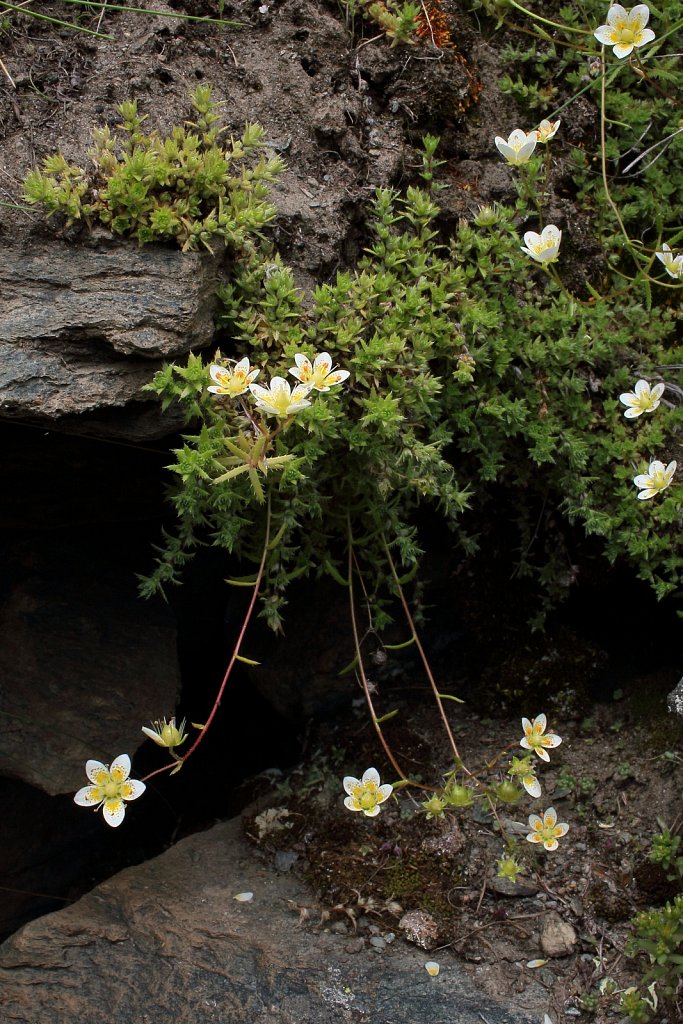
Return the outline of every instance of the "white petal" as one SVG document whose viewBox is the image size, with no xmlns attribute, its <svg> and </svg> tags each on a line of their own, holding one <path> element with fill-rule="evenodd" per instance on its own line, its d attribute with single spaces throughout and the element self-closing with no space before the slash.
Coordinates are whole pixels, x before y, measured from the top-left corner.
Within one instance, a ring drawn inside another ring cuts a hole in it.
<svg viewBox="0 0 683 1024">
<path fill-rule="evenodd" d="M 653 497 L 657 494 L 657 489 L 647 489 L 642 491 L 636 496 L 640 500 L 647 500 Z"/>
<path fill-rule="evenodd" d="M 544 749 L 540 747 L 534 747 L 535 751 L 538 756 L 544 761 L 549 762 L 550 760 L 548 753 Z"/>
<path fill-rule="evenodd" d="M 628 44 L 618 43 L 613 48 L 613 52 L 616 57 L 620 59 L 624 58 L 630 55 L 634 48 L 633 42 Z"/>
<path fill-rule="evenodd" d="M 130 773 L 131 767 L 130 757 L 126 754 L 122 754 L 115 758 L 110 767 L 110 773 L 119 776 L 121 780 L 127 779 Z"/>
<path fill-rule="evenodd" d="M 313 364 L 313 370 L 316 370 L 324 364 L 328 364 L 331 369 L 332 364 L 332 360 L 330 355 L 326 352 L 322 352 L 315 357 Z"/>
<path fill-rule="evenodd" d="M 530 776 L 526 776 L 522 778 L 522 782 L 525 789 L 533 798 L 537 798 L 541 796 L 542 792 L 541 786 L 537 778 Z"/>
<path fill-rule="evenodd" d="M 668 464 L 664 473 L 668 476 L 673 476 L 676 470 L 677 466 L 677 462 L 674 460 Z"/>
<path fill-rule="evenodd" d="M 545 731 L 547 724 L 547 720 L 546 715 L 542 713 L 537 716 L 534 720 L 533 725 L 535 730 L 537 729 L 541 732 Z"/>
<path fill-rule="evenodd" d="M 268 401 L 272 398 L 269 390 L 261 385 L 253 383 L 250 383 L 249 388 L 251 392 L 258 400 L 264 401 Z"/>
<path fill-rule="evenodd" d="M 648 23 L 650 15 L 650 10 L 646 4 L 639 4 L 632 8 L 629 15 L 629 20 L 632 22 L 637 22 L 642 29 Z"/>
<path fill-rule="evenodd" d="M 346 808 L 357 813 L 363 809 L 357 804 L 357 801 L 353 797 L 349 796 L 344 799 L 344 804 Z"/>
<path fill-rule="evenodd" d="M 557 818 L 557 814 L 554 807 L 549 807 L 545 812 L 543 816 L 543 822 L 545 827 L 552 827 L 556 824 Z"/>
<path fill-rule="evenodd" d="M 543 821 L 539 816 L 535 814 L 530 814 L 528 820 L 529 826 L 533 829 L 541 829 L 543 826 Z"/>
<path fill-rule="evenodd" d="M 602 45 L 609 46 L 613 46 L 615 43 L 618 37 L 614 29 L 607 25 L 603 25 L 593 32 L 595 37 Z"/>
<path fill-rule="evenodd" d="M 440 966 L 438 962 L 433 961 L 429 961 L 425 963 L 425 969 L 430 976 L 434 977 L 438 976 L 440 970 Z"/>
<path fill-rule="evenodd" d="M 311 373 L 313 369 L 312 365 L 308 357 L 301 353 L 297 353 L 294 357 L 296 365 L 299 369 L 309 373 Z"/>
<path fill-rule="evenodd" d="M 558 849 L 558 843 L 556 839 L 551 839 L 553 840 L 546 839 L 543 844 L 545 849 L 549 851 L 553 851 Z"/>
<path fill-rule="evenodd" d="M 282 393 L 286 394 L 287 396 L 291 396 L 291 387 L 288 381 L 283 378 L 278 376 L 271 377 L 270 386 L 270 391 L 272 396 L 274 397 Z"/>
<path fill-rule="evenodd" d="M 566 835 L 569 829 L 569 825 L 566 823 L 560 823 L 556 825 L 556 829 L 558 837 Z"/>
<path fill-rule="evenodd" d="M 123 785 L 122 790 L 123 788 L 122 796 L 124 800 L 129 801 L 139 798 L 146 791 L 146 785 L 141 781 L 128 779 Z"/>
<path fill-rule="evenodd" d="M 94 783 L 98 782 L 97 776 L 101 772 L 108 772 L 108 767 L 100 762 L 95 760 L 87 760 L 85 769 L 87 777 Z"/>
<path fill-rule="evenodd" d="M 562 741 L 561 737 L 554 734 L 549 734 L 543 737 L 543 745 L 548 748 L 554 748 L 559 746 Z"/>
<path fill-rule="evenodd" d="M 141 727 L 141 731 L 149 738 L 151 739 L 156 743 L 165 746 L 158 732 L 148 727 Z"/>
<path fill-rule="evenodd" d="M 248 357 L 244 356 L 240 361 L 238 361 L 235 365 L 232 372 L 233 374 L 237 373 L 241 371 L 246 375 L 249 371 L 249 367 L 250 365 Z"/>
<path fill-rule="evenodd" d="M 233 899 L 239 902 L 251 902 L 254 896 L 253 892 L 245 891 L 246 892 L 241 892 L 235 895 Z"/>
<path fill-rule="evenodd" d="M 209 369 L 211 378 L 218 384 L 221 384 L 230 373 L 223 367 L 216 364 L 212 364 Z"/>
<path fill-rule="evenodd" d="M 523 717 L 521 721 L 522 721 L 522 725 L 523 731 L 525 735 L 532 730 L 532 724 L 529 719 Z"/>
<path fill-rule="evenodd" d="M 379 787 L 380 783 L 380 777 L 378 771 L 373 767 L 366 769 L 363 775 L 362 780 L 362 784 L 373 783 Z"/>
<path fill-rule="evenodd" d="M 663 462 L 656 460 L 651 462 L 649 468 L 649 475 L 653 476 L 657 473 L 661 473 L 665 472 L 665 468 Z"/>
<path fill-rule="evenodd" d="M 625 410 L 624 414 L 625 418 L 631 419 L 636 418 L 642 414 L 643 410 L 639 407 L 633 407 Z"/>
<path fill-rule="evenodd" d="M 343 785 L 344 789 L 349 795 L 353 795 L 354 789 L 361 786 L 361 781 L 353 777 L 348 776 L 343 778 Z"/>
<path fill-rule="evenodd" d="M 375 807 L 369 810 L 364 810 L 364 815 L 372 817 L 377 816 L 380 812 L 380 808 L 377 804 Z"/>
<path fill-rule="evenodd" d="M 607 16 L 607 20 L 609 24 L 613 24 L 618 21 L 623 20 L 628 20 L 628 12 L 621 4 L 613 4 L 609 10 Z"/>
<path fill-rule="evenodd" d="M 74 802 L 80 806 L 91 807 L 100 801 L 97 799 L 98 787 L 94 786 L 87 786 L 80 789 L 74 796 Z"/>
<path fill-rule="evenodd" d="M 117 800 L 105 801 L 102 808 L 105 821 L 112 827 L 117 827 L 123 822 L 125 815 L 125 805 L 122 799 Z"/>
<path fill-rule="evenodd" d="M 380 785 L 377 791 L 377 799 L 378 803 L 381 803 L 388 799 L 393 793 L 393 786 L 389 784 Z"/>
<path fill-rule="evenodd" d="M 654 400 L 658 401 L 662 396 L 666 387 L 665 383 L 658 383 L 651 391 L 651 396 Z"/>
</svg>

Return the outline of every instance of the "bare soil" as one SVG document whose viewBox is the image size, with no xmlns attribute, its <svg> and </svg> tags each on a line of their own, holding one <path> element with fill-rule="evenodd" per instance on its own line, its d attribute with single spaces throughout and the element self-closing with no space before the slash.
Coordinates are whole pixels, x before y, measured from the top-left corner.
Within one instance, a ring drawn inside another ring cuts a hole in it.
<svg viewBox="0 0 683 1024">
<path fill-rule="evenodd" d="M 321 902 L 317 912 L 301 907 L 302 917 L 318 927 L 347 935 L 350 943 L 378 956 L 395 935 L 417 943 L 445 970 L 454 957 L 462 961 L 479 986 L 513 1010 L 539 1019 L 547 1012 L 553 1021 L 591 1017 L 585 997 L 593 997 L 597 1024 L 618 1018 L 618 1000 L 599 997 L 598 983 L 609 976 L 620 990 L 637 983 L 643 965 L 625 954 L 636 911 L 662 904 L 679 890 L 649 858 L 653 833 L 682 821 L 680 774 L 683 726 L 666 712 L 665 695 L 672 676 L 664 671 L 630 679 L 625 696 L 620 689 L 579 717 L 548 717 L 563 742 L 537 770 L 544 794 L 537 801 L 525 796 L 516 806 L 498 805 L 498 814 L 517 847 L 515 854 L 526 869 L 515 885 L 497 877 L 496 862 L 505 849 L 497 825 L 484 807 L 448 812 L 429 821 L 419 803 L 430 793 L 405 790 L 385 804 L 375 819 L 352 813 L 343 806 L 342 777 L 376 764 L 383 782 L 395 780 L 393 770 L 384 760 L 362 699 L 348 718 L 323 727 L 312 739 L 312 756 L 282 784 L 268 811 L 246 820 L 246 833 L 282 867 L 292 863 L 308 879 Z M 383 727 L 403 770 L 426 785 L 440 786 L 454 762 L 434 707 L 405 682 L 402 689 L 379 694 L 381 708 L 397 707 L 400 713 Z M 509 751 L 499 762 L 504 769 L 523 735 L 519 718 L 490 719 L 460 706 L 450 717 L 463 761 L 489 783 L 504 776 L 484 767 L 503 746 Z M 528 816 L 552 805 L 569 828 L 557 851 L 547 852 L 526 842 Z M 553 954 L 543 951 L 541 934 L 559 921 L 572 927 L 576 942 Z M 656 1019 L 662 1022 L 679 1020 L 680 1007 L 669 1006 Z M 423 927 L 410 928 L 409 912 L 420 912 Z M 525 713 L 534 717 L 541 709 L 533 698 Z"/>
</svg>

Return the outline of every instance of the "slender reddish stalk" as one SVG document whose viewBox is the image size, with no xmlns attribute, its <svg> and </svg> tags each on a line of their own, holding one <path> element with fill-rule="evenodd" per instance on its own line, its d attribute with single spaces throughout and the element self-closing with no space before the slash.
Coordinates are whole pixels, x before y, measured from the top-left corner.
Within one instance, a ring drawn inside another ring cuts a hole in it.
<svg viewBox="0 0 683 1024">
<path fill-rule="evenodd" d="M 473 775 L 463 763 L 443 705 L 443 701 L 440 694 L 428 661 L 415 627 L 414 621 L 397 574 L 395 566 L 386 539 L 382 533 L 382 541 L 392 575 L 412 637 L 418 651 L 435 698 L 443 724 L 456 760 L 468 775 Z"/>
<path fill-rule="evenodd" d="M 353 541 L 350 522 L 350 517 L 347 517 L 348 531 L 348 579 L 350 612 L 354 646 L 358 668 L 358 674 L 374 727 L 383 749 L 392 766 L 402 781 L 408 781 L 406 776 L 393 754 L 383 734 L 373 702 L 364 668 L 356 618 L 354 603 L 353 576 Z"/>
<path fill-rule="evenodd" d="M 238 659 L 241 646 L 253 613 L 262 580 L 266 562 L 270 537 L 271 515 L 270 495 L 267 507 L 266 530 L 262 556 L 249 605 L 229 662 L 224 675 L 211 711 L 207 720 L 196 739 L 187 752 L 173 763 L 163 766 L 145 776 L 142 781 L 146 782 L 151 778 L 163 772 L 172 770 L 185 763 L 194 752 L 202 741 L 212 722 L 219 708 L 224 691 L 235 663 Z"/>
</svg>

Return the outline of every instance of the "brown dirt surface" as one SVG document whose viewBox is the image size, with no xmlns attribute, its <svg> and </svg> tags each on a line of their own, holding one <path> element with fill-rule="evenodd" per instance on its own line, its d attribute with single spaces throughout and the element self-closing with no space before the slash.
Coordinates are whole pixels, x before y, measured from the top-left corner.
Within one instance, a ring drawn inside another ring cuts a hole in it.
<svg viewBox="0 0 683 1024">
<path fill-rule="evenodd" d="M 585 997 L 594 997 L 595 1021 L 614 1020 L 615 1000 L 599 997 L 598 983 L 609 976 L 620 990 L 638 982 L 638 962 L 624 955 L 634 913 L 663 903 L 679 890 L 649 858 L 652 835 L 681 821 L 680 769 L 683 726 L 666 713 L 667 672 L 629 681 L 626 695 L 591 707 L 590 715 L 548 717 L 563 742 L 537 770 L 544 794 L 536 801 L 526 795 L 514 806 L 498 803 L 497 812 L 515 845 L 515 855 L 525 869 L 516 886 L 497 877 L 496 861 L 506 851 L 497 824 L 483 805 L 429 819 L 419 804 L 430 795 L 413 788 L 389 800 L 374 819 L 347 811 L 343 804 L 342 776 L 360 777 L 367 766 L 376 765 L 383 782 L 396 780 L 391 767 L 385 762 L 362 699 L 351 717 L 323 727 L 311 741 L 311 754 L 302 768 L 284 781 L 270 805 L 280 809 L 246 820 L 246 833 L 284 864 L 290 856 L 311 883 L 322 904 L 322 926 L 354 935 L 367 944 L 373 938 L 410 937 L 410 922 L 403 915 L 427 915 L 428 926 L 423 946 L 444 967 L 453 956 L 461 959 L 481 987 L 517 1013 L 563 1021 L 567 1012 L 586 1015 Z M 379 688 L 379 709 L 398 707 L 400 713 L 384 725 L 385 735 L 405 772 L 425 785 L 439 787 L 454 761 L 433 705 L 417 694 L 418 684 L 404 682 Z M 488 719 L 463 706 L 449 715 L 463 761 L 489 783 L 502 779 L 510 756 L 522 754 L 520 718 Z M 554 853 L 526 843 L 528 815 L 552 805 L 570 829 Z M 558 925 L 570 934 L 569 949 L 545 953 Z M 491 772 L 483 768 L 503 745 L 508 750 Z M 656 1020 L 677 1019 L 671 1008 Z M 533 718 L 540 707 L 523 711 Z"/>
</svg>

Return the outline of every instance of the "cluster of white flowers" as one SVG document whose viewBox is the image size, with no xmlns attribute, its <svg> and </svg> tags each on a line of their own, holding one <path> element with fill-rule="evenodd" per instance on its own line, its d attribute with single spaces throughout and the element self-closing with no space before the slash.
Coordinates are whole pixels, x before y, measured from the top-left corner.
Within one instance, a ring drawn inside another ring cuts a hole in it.
<svg viewBox="0 0 683 1024">
<path fill-rule="evenodd" d="M 515 166 L 526 164 L 535 150 L 538 143 L 546 144 L 555 136 L 561 123 L 559 118 L 553 121 L 544 118 L 537 128 L 529 132 L 518 128 L 513 130 L 506 141 L 502 136 L 495 136 L 495 145 L 508 164 Z M 521 248 L 523 252 L 536 262 L 545 265 L 555 262 L 558 258 L 562 232 L 556 225 L 550 224 L 545 226 L 540 234 L 528 230 L 524 236 L 524 244 Z"/>
<path fill-rule="evenodd" d="M 215 383 L 207 388 L 213 394 L 235 398 L 249 391 L 254 397 L 257 408 L 267 414 L 282 418 L 288 417 L 311 405 L 308 395 L 313 391 L 326 392 L 349 377 L 351 372 L 333 367 L 330 355 L 326 351 L 314 356 L 313 363 L 305 354 L 297 353 L 294 358 L 296 365 L 288 370 L 299 382 L 293 389 L 285 377 L 273 376 L 267 386 L 254 383 L 261 370 L 251 367 L 247 356 L 235 363 L 231 370 L 216 364 L 210 365 L 210 376 Z"/>
<path fill-rule="evenodd" d="M 658 408 L 665 389 L 665 384 L 660 382 L 653 387 L 645 380 L 639 379 L 636 383 L 633 392 L 622 393 L 619 397 L 620 402 L 627 407 L 623 415 L 629 419 L 634 419 L 646 413 L 652 412 Z M 634 477 L 633 482 L 639 490 L 638 499 L 646 500 L 654 497 L 670 485 L 676 471 L 677 463 L 674 459 L 666 467 L 661 460 L 652 460 L 649 465 L 648 472 Z"/>
</svg>

